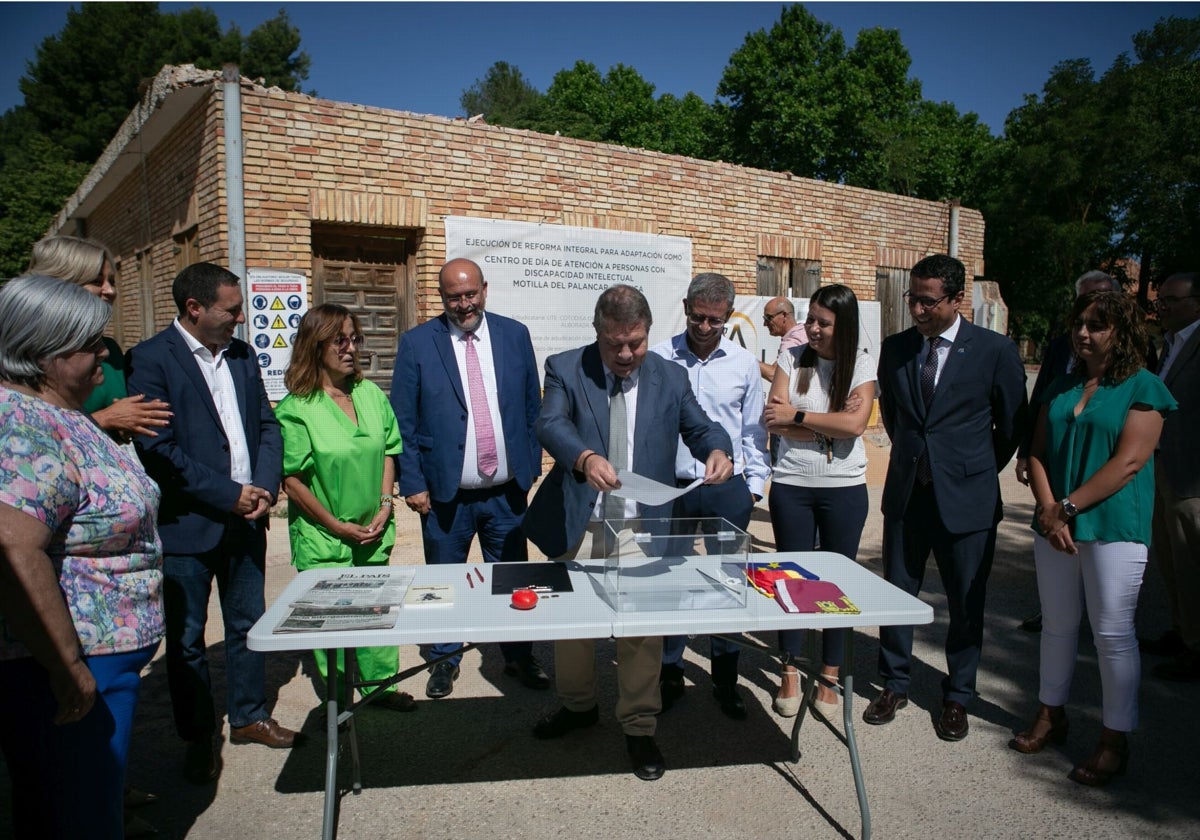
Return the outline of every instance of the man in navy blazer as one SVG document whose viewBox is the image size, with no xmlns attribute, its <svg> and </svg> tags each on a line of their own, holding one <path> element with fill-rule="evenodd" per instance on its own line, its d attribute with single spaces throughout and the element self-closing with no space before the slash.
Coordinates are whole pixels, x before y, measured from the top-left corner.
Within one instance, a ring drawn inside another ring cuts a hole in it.
<svg viewBox="0 0 1200 840">
<path fill-rule="evenodd" d="M 595 308 L 596 343 L 550 357 L 546 362 L 544 403 L 537 425 L 539 439 L 556 462 L 534 497 L 524 523 L 528 538 L 551 558 L 573 558 L 581 552 L 586 535 L 592 537 L 590 556 L 603 556 L 602 520 L 670 517 L 672 504 L 642 509 L 633 501 L 608 499 L 609 493 L 620 488 L 617 467 L 674 486 L 677 442 L 681 438 L 696 459 L 705 463 L 705 483 L 718 484 L 733 475 L 731 437 L 700 408 L 682 368 L 646 350 L 652 318 L 646 298 L 633 286 L 616 285 L 602 293 Z M 619 696 L 616 709 L 636 775 L 645 781 L 660 778 L 666 767 L 653 739 L 661 703 L 658 685 L 662 647 L 662 637 L 617 639 Z M 594 639 L 556 641 L 555 646 L 556 686 L 564 706 L 541 719 L 533 731 L 538 738 L 554 738 L 598 722 Z M 611 407 L 619 402 L 616 417 L 625 416 L 623 441 L 610 440 Z"/>
<path fill-rule="evenodd" d="M 399 457 L 399 487 L 409 509 L 420 514 L 425 560 L 430 564 L 465 563 L 473 538 L 478 534 L 485 562 L 527 561 L 527 545 L 520 529 L 530 487 L 541 472 L 541 451 L 534 427 L 541 404 L 536 362 L 528 330 L 520 322 L 485 311 L 487 285 L 480 267 L 469 259 L 453 259 L 438 272 L 444 314 L 404 333 L 399 342 L 390 397 L 402 438 L 403 450 Z M 430 645 L 425 652 L 427 660 L 445 659 L 433 665 L 425 693 L 433 699 L 449 695 L 459 674 L 461 643 Z M 501 643 L 506 672 L 533 689 L 548 689 L 550 680 L 532 655 L 532 642 Z"/>
<path fill-rule="evenodd" d="M 252 349 L 232 335 L 245 318 L 238 276 L 214 264 L 196 263 L 182 270 L 172 285 L 179 316 L 168 328 L 129 351 L 128 391 L 169 402 L 174 412 L 169 425 L 153 436 L 140 436 L 135 443 L 148 474 L 158 483 L 162 494 L 158 523 L 164 554 L 164 594 L 168 680 L 177 732 L 189 745 L 184 771 L 192 781 L 205 784 L 220 773 L 212 736 L 218 729 L 205 648 L 205 627 L 213 578 L 217 580 L 225 631 L 227 710 L 233 743 L 259 743 L 278 748 L 292 747 L 297 734 L 270 718 L 265 699 L 265 655 L 248 649 L 245 636 L 264 611 L 265 551 L 269 510 L 276 497 L 282 470 L 282 440 Z"/>
<path fill-rule="evenodd" d="M 1014 343 L 1006 337 L 974 325 L 959 316 L 958 308 L 964 296 L 965 269 L 957 259 L 935 254 L 914 265 L 905 297 L 915 326 L 883 340 L 878 371 L 880 415 L 892 444 L 882 503 L 884 519 L 883 558 L 886 579 L 909 594 L 919 595 L 929 554 L 933 552 L 949 603 L 949 626 L 946 643 L 948 675 L 942 682 L 943 705 L 934 729 L 943 740 L 959 741 L 969 733 L 965 706 L 973 699 L 982 644 L 986 585 L 993 559 L 997 523 L 1003 517 L 998 475 L 1012 456 L 1029 423 L 1024 368 Z M 910 627 L 881 628 L 879 668 L 885 689 L 864 711 L 865 723 L 887 724 L 907 702 L 914 630 Z"/>
</svg>

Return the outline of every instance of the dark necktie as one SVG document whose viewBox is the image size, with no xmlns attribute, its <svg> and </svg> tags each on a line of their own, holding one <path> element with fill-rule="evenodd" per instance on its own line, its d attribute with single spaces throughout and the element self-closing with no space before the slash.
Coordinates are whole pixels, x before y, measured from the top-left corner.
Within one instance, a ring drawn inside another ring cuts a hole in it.
<svg viewBox="0 0 1200 840">
<path fill-rule="evenodd" d="M 1168 360 L 1171 354 L 1174 336 L 1164 334 L 1163 343 L 1163 353 L 1159 360 L 1158 368 L 1156 372 L 1160 377 L 1165 373 Z"/>
<path fill-rule="evenodd" d="M 920 377 L 921 390 L 926 409 L 930 406 L 934 394 L 937 375 L 938 361 L 937 350 L 943 340 L 940 336 L 935 336 L 928 339 L 929 346 L 927 356 L 922 366 Z"/>
<path fill-rule="evenodd" d="M 934 395 L 938 362 L 937 349 L 943 340 L 940 336 L 929 337 L 929 346 L 927 356 L 921 368 L 920 377 L 921 390 L 925 406 L 928 411 Z M 916 475 L 920 484 L 927 485 L 931 482 L 932 476 L 927 447 L 918 459 Z"/>
<path fill-rule="evenodd" d="M 613 388 L 610 394 L 610 413 L 608 459 L 615 470 L 626 469 L 628 465 L 628 448 L 627 443 L 628 427 L 626 402 L 623 390 L 624 377 L 614 376 Z M 612 521 L 624 519 L 625 501 L 608 493 L 604 507 L 604 519 Z"/>
</svg>

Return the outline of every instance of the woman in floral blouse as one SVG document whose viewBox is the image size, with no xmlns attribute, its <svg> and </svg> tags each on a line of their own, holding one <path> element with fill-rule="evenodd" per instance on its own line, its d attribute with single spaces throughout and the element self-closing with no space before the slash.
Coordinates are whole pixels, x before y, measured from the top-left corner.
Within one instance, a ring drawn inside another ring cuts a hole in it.
<svg viewBox="0 0 1200 840">
<path fill-rule="evenodd" d="M 0 743 L 11 771 L 15 836 L 122 838 L 122 795 L 130 732 L 142 668 L 151 660 L 163 633 L 161 549 L 155 525 L 160 494 L 135 457 L 122 450 L 82 409 L 104 376 L 101 365 L 108 353 L 102 335 L 111 313 L 109 305 L 78 286 L 43 276 L 24 276 L 0 288 L 0 492 L 0 685 Z"/>
</svg>

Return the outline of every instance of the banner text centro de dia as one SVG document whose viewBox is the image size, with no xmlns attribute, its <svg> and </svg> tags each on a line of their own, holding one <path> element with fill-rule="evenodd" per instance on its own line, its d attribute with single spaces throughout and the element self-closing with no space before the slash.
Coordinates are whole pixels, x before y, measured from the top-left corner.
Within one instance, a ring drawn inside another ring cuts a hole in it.
<svg viewBox="0 0 1200 840">
<path fill-rule="evenodd" d="M 540 372 L 548 356 L 594 342 L 593 314 L 596 300 L 605 289 L 621 283 L 636 287 L 647 297 L 654 319 L 649 338 L 650 346 L 671 337 L 673 327 L 683 322 L 682 302 L 692 275 L 692 246 L 689 238 L 557 225 L 462 217 L 446 217 L 446 259 L 468 258 L 480 265 L 488 286 L 487 309 L 520 321 L 529 329 Z"/>
</svg>

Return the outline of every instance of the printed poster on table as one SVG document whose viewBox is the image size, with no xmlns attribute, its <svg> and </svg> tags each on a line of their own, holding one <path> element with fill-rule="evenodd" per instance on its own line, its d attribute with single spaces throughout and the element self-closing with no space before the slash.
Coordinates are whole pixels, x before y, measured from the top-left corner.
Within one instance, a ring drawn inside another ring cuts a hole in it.
<svg viewBox="0 0 1200 840">
<path fill-rule="evenodd" d="M 284 380 L 300 321 L 307 310 L 307 276 L 299 272 L 249 267 L 247 271 L 249 295 L 246 304 L 246 312 L 249 341 L 255 352 L 268 397 L 273 401 L 281 400 L 287 393 Z"/>
<path fill-rule="evenodd" d="M 668 338 L 683 321 L 682 302 L 692 275 L 692 244 L 690 238 L 558 225 L 453 216 L 446 218 L 446 259 L 468 258 L 480 265 L 488 285 L 487 310 L 521 321 L 530 331 L 540 375 L 548 356 L 594 342 L 595 332 L 592 323 L 596 299 L 606 288 L 622 283 L 636 287 L 647 297 L 654 319 L 649 338 L 650 347 Z"/>
</svg>

